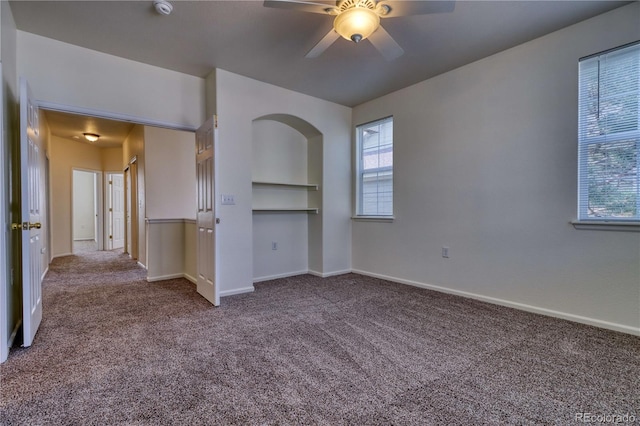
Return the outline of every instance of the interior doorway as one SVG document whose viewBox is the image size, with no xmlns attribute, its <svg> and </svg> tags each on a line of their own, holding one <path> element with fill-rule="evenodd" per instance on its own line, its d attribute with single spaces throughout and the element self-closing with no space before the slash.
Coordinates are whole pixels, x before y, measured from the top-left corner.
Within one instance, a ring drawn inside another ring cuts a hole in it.
<svg viewBox="0 0 640 426">
<path fill-rule="evenodd" d="M 98 171 L 82 170 L 74 169 L 72 177 L 72 237 L 73 253 L 101 250 L 102 246 L 101 223 L 102 190 L 101 179 L 102 173 Z"/>
</svg>

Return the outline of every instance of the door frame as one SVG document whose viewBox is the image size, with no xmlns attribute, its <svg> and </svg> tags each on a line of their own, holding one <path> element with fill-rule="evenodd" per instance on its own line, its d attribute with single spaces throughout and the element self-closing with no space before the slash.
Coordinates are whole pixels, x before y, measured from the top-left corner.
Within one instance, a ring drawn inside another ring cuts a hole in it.
<svg viewBox="0 0 640 426">
<path fill-rule="evenodd" d="M 4 113 L 5 107 L 4 88 L 4 84 L 0 84 L 0 138 L 2 141 L 0 148 L 0 227 L 0 263 L 0 281 L 0 308 L 7 307 L 8 299 L 7 291 L 10 278 L 11 263 L 7 251 L 7 235 L 9 227 L 8 220 L 8 213 L 9 207 L 6 181 L 8 170 L 7 166 L 9 162 L 8 148 L 11 145 L 10 140 L 11 135 L 7 134 L 5 139 L 4 126 Z M 0 363 L 4 362 L 7 358 L 10 343 L 7 329 L 8 325 L 8 316 L 9 309 L 2 309 L 0 316 Z M 2 75 L 2 65 L 0 62 L 0 81 L 4 82 Z"/>
<path fill-rule="evenodd" d="M 69 105 L 52 102 L 37 100 L 38 109 L 61 112 L 106 119 L 127 122 L 145 126 L 150 126 L 174 130 L 193 132 L 195 141 L 195 133 L 197 129 L 202 123 L 197 126 L 193 126 L 151 119 L 144 117 L 125 114 Z M 126 231 L 126 223 L 125 225 L 125 245 L 124 249 L 127 253 L 127 242 L 130 237 Z M 129 164 L 123 167 L 123 173 L 131 164 L 137 160 L 135 156 L 130 159 Z M 138 255 L 137 250 L 132 246 L 131 252 L 135 251 L 136 259 Z M 126 185 L 132 183 L 125 180 L 125 198 L 126 196 Z M 145 225 L 137 221 L 136 227 Z M 130 171 L 136 170 L 135 166 Z M 131 208 L 133 211 L 134 207 L 132 204 Z M 134 231 L 132 228 L 131 232 L 133 235 Z M 204 122 L 204 117 L 200 119 Z M 132 258 L 132 253 L 128 253 Z M 125 211 L 125 219 L 127 213 Z M 130 172 L 130 177 L 133 178 Z"/>
<path fill-rule="evenodd" d="M 71 186 L 72 190 L 70 215 L 71 245 L 71 252 L 73 253 L 74 234 L 73 229 L 74 219 L 73 215 L 74 199 L 73 195 L 74 181 L 74 172 L 76 171 L 90 173 L 94 174 L 94 187 L 95 211 L 96 217 L 94 221 L 97 250 L 104 250 L 104 219 L 103 215 L 104 207 L 103 175 L 103 171 L 74 167 L 72 167 L 71 180 Z"/>
</svg>

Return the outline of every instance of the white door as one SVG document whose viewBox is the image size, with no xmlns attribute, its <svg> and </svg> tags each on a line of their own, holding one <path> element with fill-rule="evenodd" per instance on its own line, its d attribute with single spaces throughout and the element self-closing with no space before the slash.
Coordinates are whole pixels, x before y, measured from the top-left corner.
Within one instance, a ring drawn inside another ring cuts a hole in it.
<svg viewBox="0 0 640 426">
<path fill-rule="evenodd" d="M 21 131 L 20 150 L 21 183 L 22 273 L 23 313 L 23 346 L 27 347 L 31 345 L 42 318 L 42 271 L 41 252 L 42 244 L 41 215 L 41 153 L 38 142 L 39 134 L 39 123 L 38 110 L 26 80 L 21 79 L 20 86 L 20 127 Z"/>
<path fill-rule="evenodd" d="M 220 303 L 219 285 L 216 279 L 216 248 L 215 227 L 216 223 L 215 212 L 215 146 L 216 132 L 215 117 L 212 117 L 196 131 L 196 162 L 197 184 L 197 217 L 196 221 L 197 231 L 197 292 L 217 307 Z"/>
<path fill-rule="evenodd" d="M 125 215 L 126 219 L 125 228 L 125 247 L 126 253 L 131 256 L 132 252 L 132 237 L 131 233 L 132 229 L 131 224 L 131 170 L 129 166 L 125 171 L 124 175 L 125 179 Z"/>
<path fill-rule="evenodd" d="M 110 181 L 110 231 L 111 249 L 119 249 L 124 247 L 125 218 L 124 199 L 124 178 L 122 174 L 112 174 Z"/>
</svg>

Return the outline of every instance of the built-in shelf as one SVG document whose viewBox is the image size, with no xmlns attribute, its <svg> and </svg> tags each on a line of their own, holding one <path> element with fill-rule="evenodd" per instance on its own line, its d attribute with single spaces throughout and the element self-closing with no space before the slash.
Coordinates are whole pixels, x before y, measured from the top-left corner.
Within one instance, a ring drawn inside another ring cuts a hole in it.
<svg viewBox="0 0 640 426">
<path fill-rule="evenodd" d="M 253 213 L 297 213 L 295 212 L 301 213 L 305 213 L 318 214 L 318 208 L 252 208 Z"/>
<path fill-rule="evenodd" d="M 305 183 L 307 184 L 297 183 L 276 182 L 260 181 L 254 181 L 251 183 L 255 186 L 283 187 L 294 188 L 314 190 L 318 190 L 318 184 L 313 184 Z"/>
</svg>

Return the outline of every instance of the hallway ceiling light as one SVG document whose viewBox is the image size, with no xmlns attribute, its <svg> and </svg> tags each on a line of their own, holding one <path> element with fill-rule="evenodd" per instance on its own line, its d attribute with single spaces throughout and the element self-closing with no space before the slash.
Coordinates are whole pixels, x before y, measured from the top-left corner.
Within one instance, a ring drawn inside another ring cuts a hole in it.
<svg viewBox="0 0 640 426">
<path fill-rule="evenodd" d="M 96 142 L 100 137 L 100 135 L 92 133 L 83 133 L 84 137 L 89 141 L 92 142 Z"/>
</svg>

